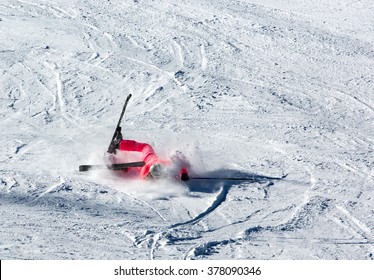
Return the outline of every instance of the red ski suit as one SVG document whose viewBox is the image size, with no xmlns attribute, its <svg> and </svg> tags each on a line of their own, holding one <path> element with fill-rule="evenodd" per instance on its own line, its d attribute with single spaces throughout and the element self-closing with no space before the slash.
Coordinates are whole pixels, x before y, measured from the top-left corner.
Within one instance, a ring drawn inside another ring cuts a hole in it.
<svg viewBox="0 0 374 280">
<path fill-rule="evenodd" d="M 156 154 L 153 149 L 149 144 L 145 143 L 140 143 L 133 140 L 121 140 L 119 147 L 119 149 L 123 151 L 140 152 L 142 156 L 142 161 L 144 161 L 146 165 L 142 167 L 140 171 L 140 175 L 142 179 L 146 179 L 148 176 L 150 171 L 150 167 L 154 164 L 158 163 L 162 165 L 170 165 L 172 161 L 166 160 L 161 160 Z"/>
</svg>

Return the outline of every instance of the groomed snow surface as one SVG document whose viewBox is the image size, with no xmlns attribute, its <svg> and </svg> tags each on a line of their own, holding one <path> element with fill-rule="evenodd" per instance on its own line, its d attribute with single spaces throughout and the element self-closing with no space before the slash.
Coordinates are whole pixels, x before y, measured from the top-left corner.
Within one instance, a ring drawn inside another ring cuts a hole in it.
<svg viewBox="0 0 374 280">
<path fill-rule="evenodd" d="M 338 259 L 374 259 L 374 86 L 374 4 L 372 0 L 267 1 L 189 0 L 174 1 L 160 0 L 65 0 L 1 0 L 0 8 L 0 259 Z M 124 138 L 150 143 L 164 157 L 181 150 L 192 164 L 191 175 L 252 177 L 251 181 L 191 181 L 185 184 L 167 180 L 152 182 L 125 179 L 110 171 L 78 172 L 79 164 L 101 164 L 125 99 L 131 93 L 132 97 L 122 125 Z M 280 180 L 268 178 L 288 175 Z"/>
</svg>

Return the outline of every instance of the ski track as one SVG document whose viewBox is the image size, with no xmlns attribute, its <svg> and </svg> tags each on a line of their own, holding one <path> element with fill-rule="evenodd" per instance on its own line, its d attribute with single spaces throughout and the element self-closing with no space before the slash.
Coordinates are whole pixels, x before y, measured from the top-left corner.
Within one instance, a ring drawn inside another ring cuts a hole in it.
<svg viewBox="0 0 374 280">
<path fill-rule="evenodd" d="M 372 32 L 374 8 L 369 1 L 322 1 L 310 3 L 297 1 L 239 2 L 220 1 L 170 3 L 166 1 L 81 1 L 78 5 L 70 0 L 62 2 L 7 0 L 1 3 L 0 28 L 0 109 L 2 133 L 0 140 L 0 209 L 3 228 L 0 233 L 0 258 L 5 259 L 276 259 L 374 259 L 372 188 L 373 179 L 374 106 L 372 98 L 373 62 Z M 122 179 L 109 174 L 77 174 L 76 168 L 79 164 L 100 162 L 119 107 L 129 92 L 134 96 L 123 124 L 124 136 L 151 143 L 164 154 L 176 149 L 184 151 L 198 172 L 216 174 L 245 174 L 259 180 L 248 182 L 196 182 L 183 187 L 160 183 L 151 197 L 142 183 L 118 183 Z M 282 181 L 270 178 L 289 174 Z"/>
<path fill-rule="evenodd" d="M 140 199 L 133 196 L 132 196 L 134 200 L 138 201 L 140 202 L 153 211 L 159 216 L 162 221 L 167 222 L 167 220 L 153 207 L 148 203 Z"/>
<path fill-rule="evenodd" d="M 337 205 L 336 204 L 336 208 L 343 214 L 348 218 L 344 220 L 347 220 L 354 224 L 353 225 L 357 232 L 361 232 L 361 235 L 367 239 L 373 239 L 371 232 L 371 231 L 366 225 L 356 218 L 350 214 L 348 210 L 347 211 L 344 207 Z M 367 235 L 368 237 L 368 238 L 366 237 Z"/>
<path fill-rule="evenodd" d="M 64 178 L 60 178 L 58 183 L 55 184 L 49 187 L 34 200 L 34 202 L 35 202 L 41 198 L 49 193 L 53 192 L 55 190 L 61 186 L 65 183 L 65 179 Z"/>
<path fill-rule="evenodd" d="M 171 228 L 174 228 L 185 225 L 192 225 L 199 222 L 203 219 L 208 215 L 216 210 L 226 199 L 226 197 L 229 191 L 229 187 L 222 187 L 222 189 L 220 190 L 212 204 L 203 212 L 198 215 L 194 218 L 190 220 L 172 225 Z"/>
<path fill-rule="evenodd" d="M 184 66 L 184 56 L 183 52 L 182 47 L 179 43 L 174 40 L 173 43 L 174 55 L 176 59 L 177 63 L 177 64 L 181 70 Z"/>
<path fill-rule="evenodd" d="M 201 70 L 204 71 L 207 69 L 208 65 L 208 58 L 207 60 L 205 49 L 204 44 L 201 44 Z"/>
</svg>

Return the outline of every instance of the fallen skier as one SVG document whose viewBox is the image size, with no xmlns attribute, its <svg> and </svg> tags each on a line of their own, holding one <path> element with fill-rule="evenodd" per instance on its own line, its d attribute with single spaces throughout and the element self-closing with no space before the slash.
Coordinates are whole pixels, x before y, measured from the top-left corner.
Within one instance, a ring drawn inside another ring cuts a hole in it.
<svg viewBox="0 0 374 280">
<path fill-rule="evenodd" d="M 180 178 L 183 182 L 189 179 L 188 171 L 187 171 L 190 165 L 183 155 L 179 152 L 175 154 L 168 160 L 159 158 L 155 152 L 152 146 L 147 143 L 143 143 L 132 140 L 123 140 L 121 135 L 119 134 L 117 139 L 114 140 L 114 148 L 126 152 L 135 152 L 140 153 L 141 159 L 146 164 L 142 167 L 129 168 L 136 171 L 139 178 L 144 179 L 176 178 Z M 113 154 L 111 158 L 115 158 Z"/>
</svg>

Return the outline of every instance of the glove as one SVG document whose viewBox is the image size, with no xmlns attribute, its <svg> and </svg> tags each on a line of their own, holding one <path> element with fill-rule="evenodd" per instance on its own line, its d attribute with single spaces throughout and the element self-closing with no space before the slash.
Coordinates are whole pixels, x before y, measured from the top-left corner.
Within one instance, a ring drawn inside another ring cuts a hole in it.
<svg viewBox="0 0 374 280">
<path fill-rule="evenodd" d="M 189 176 L 186 168 L 182 168 L 180 171 L 181 179 L 183 181 L 187 181 L 189 180 Z"/>
</svg>

